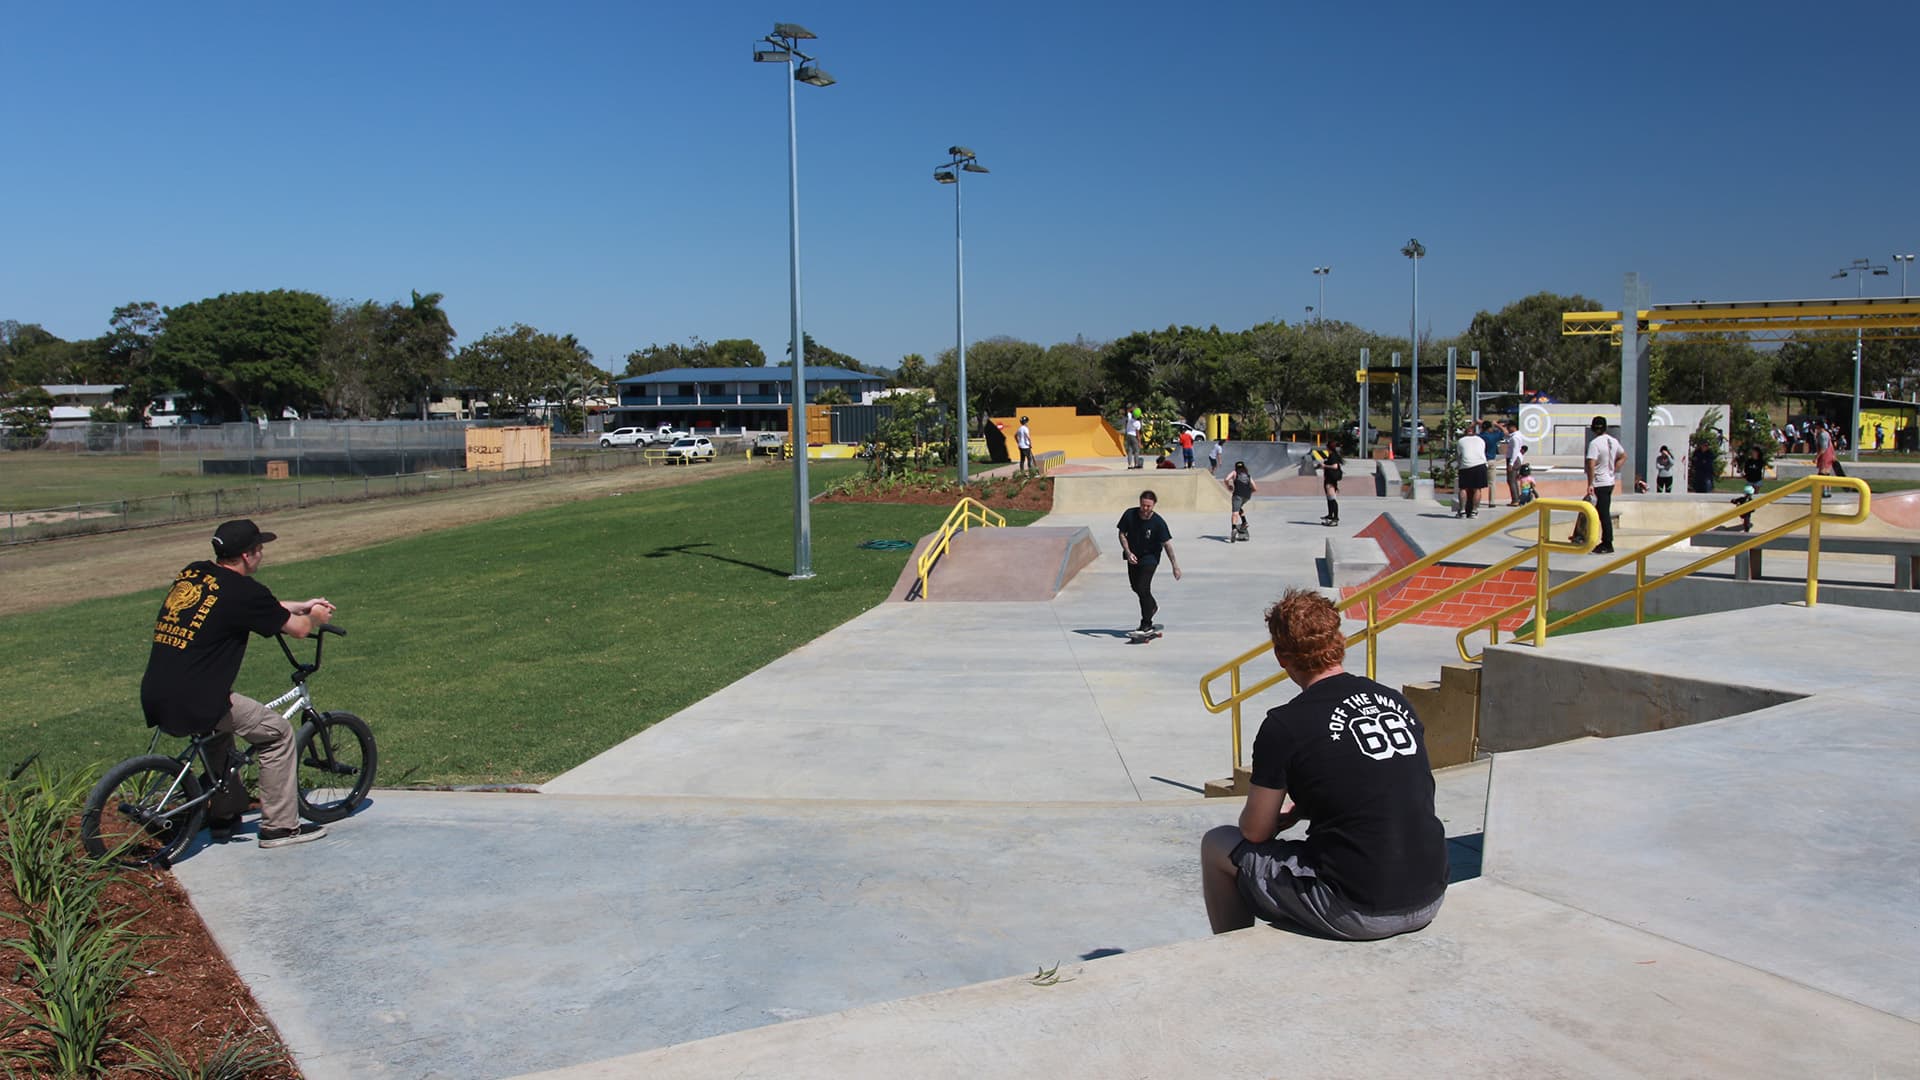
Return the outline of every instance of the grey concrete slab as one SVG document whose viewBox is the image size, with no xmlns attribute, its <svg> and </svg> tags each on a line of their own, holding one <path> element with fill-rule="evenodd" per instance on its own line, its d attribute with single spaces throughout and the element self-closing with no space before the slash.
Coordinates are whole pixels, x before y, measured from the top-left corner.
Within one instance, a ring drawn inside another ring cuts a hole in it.
<svg viewBox="0 0 1920 1080">
<path fill-rule="evenodd" d="M 579 1062 L 991 979 L 1090 956 L 1187 940 L 1207 933 L 1197 885 L 1199 836 L 1236 816 L 1239 802 L 1016 805 L 604 798 L 490 794 L 380 792 L 373 805 L 317 843 L 270 853 L 240 844 L 205 849 L 176 868 L 215 937 L 288 1041 L 309 1080 L 343 1077 L 494 1077 Z M 1446 777 L 1455 835 L 1477 834 L 1485 771 Z"/>
<path fill-rule="evenodd" d="M 1388 568 L 1387 557 L 1378 542 L 1368 537 L 1338 537 L 1327 540 L 1325 557 L 1331 584 L 1335 586 L 1357 586 L 1365 583 Z"/>
<path fill-rule="evenodd" d="M 1480 881 L 1454 887 L 1433 926 L 1420 933 L 1376 943 L 1338 943 L 1298 937 L 1264 927 L 1060 968 L 1063 981 L 1042 987 L 1018 977 L 541 1074 L 541 1080 L 607 1080 L 632 1076 L 817 1078 L 906 1074 L 931 1078 L 1028 1075 L 1069 1077 L 1286 1076 L 1393 1078 L 1438 1076 L 1631 1078 L 1669 1076 L 1890 1078 L 1920 1076 L 1920 1026 L 1496 883 Z"/>
</svg>

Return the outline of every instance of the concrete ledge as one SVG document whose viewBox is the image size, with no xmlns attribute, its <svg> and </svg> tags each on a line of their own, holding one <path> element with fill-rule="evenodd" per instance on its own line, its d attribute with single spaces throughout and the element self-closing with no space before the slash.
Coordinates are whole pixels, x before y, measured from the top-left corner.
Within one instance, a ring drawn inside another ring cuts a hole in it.
<svg viewBox="0 0 1920 1080">
<path fill-rule="evenodd" d="M 1143 469 L 1113 473 L 1058 475 L 1054 479 L 1052 512 L 1057 514 L 1111 512 L 1115 521 L 1126 508 L 1137 505 L 1141 490 L 1154 490 L 1158 498 L 1157 509 L 1163 512 L 1205 511 L 1230 512 L 1231 500 L 1223 484 L 1203 469 L 1173 470 Z"/>
<path fill-rule="evenodd" d="M 1586 659 L 1581 645 L 1610 631 L 1595 631 L 1572 638 L 1554 638 L 1545 650 L 1514 644 L 1490 645 L 1483 654 L 1478 738 L 1481 752 L 1497 752 L 1532 748 L 1589 736 L 1610 737 L 1667 729 L 1736 715 L 1799 699 L 1803 695 L 1786 691 L 1646 671 L 1617 659 Z"/>
<path fill-rule="evenodd" d="M 1379 542 L 1369 537 L 1357 536 L 1348 538 L 1329 538 L 1326 543 L 1326 559 L 1331 585 L 1338 587 L 1360 585 L 1386 570 L 1388 566 L 1388 559 Z"/>
<path fill-rule="evenodd" d="M 1452 887 L 1436 922 L 1423 932 L 1375 943 L 1322 942 L 1264 927 L 1079 963 L 1067 957 L 1050 985 L 1016 977 L 537 1074 L 543 1080 L 736 1077 L 831 1078 L 902 1073 L 929 1078 L 1032 1075 L 1060 1077 L 1297 1075 L 1339 1077 L 1482 1076 L 1772 1076 L 1920 1076 L 1913 1054 L 1916 1027 L 1898 1018 L 1491 881 L 1479 880 Z"/>
<path fill-rule="evenodd" d="M 927 596 L 919 595 L 918 560 L 940 534 L 930 534 L 919 541 L 887 599 L 892 602 L 923 600 L 939 602 L 1021 601 L 1050 600 L 1079 572 L 1098 557 L 1099 550 L 1087 527 L 1028 527 L 1015 528 L 977 527 L 953 536 L 946 553 L 931 570 Z"/>
</svg>

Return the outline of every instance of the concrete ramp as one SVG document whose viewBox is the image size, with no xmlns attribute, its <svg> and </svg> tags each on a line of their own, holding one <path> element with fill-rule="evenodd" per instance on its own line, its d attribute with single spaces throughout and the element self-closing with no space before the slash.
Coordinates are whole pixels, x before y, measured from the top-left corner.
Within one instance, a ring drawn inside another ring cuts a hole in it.
<svg viewBox="0 0 1920 1080">
<path fill-rule="evenodd" d="M 1289 495 L 1316 494 L 1320 492 L 1318 474 L 1310 466 L 1311 445 L 1305 443 L 1232 440 L 1221 441 L 1222 456 L 1218 474 L 1222 479 L 1231 474 L 1235 462 L 1244 461 L 1261 495 Z M 1302 471 L 1303 462 L 1307 464 L 1306 471 Z"/>
<path fill-rule="evenodd" d="M 921 538 L 889 597 L 889 601 L 925 600 L 938 602 L 1049 601 L 1083 568 L 1097 558 L 1099 550 L 1087 527 L 1036 527 L 1008 528 L 982 527 L 956 534 L 929 576 L 928 595 L 919 596 L 918 559 L 938 537 L 938 532 Z"/>
<path fill-rule="evenodd" d="M 1073 407 L 1024 407 L 1011 416 L 993 418 L 1003 431 L 1010 448 L 1021 416 L 1028 416 L 1034 451 L 1040 453 L 1057 450 L 1069 458 L 1119 458 L 1125 456 L 1121 435 L 1099 415 L 1081 415 Z"/>
<path fill-rule="evenodd" d="M 1150 469 L 1054 476 L 1052 514 L 1070 514 L 1111 512 L 1115 522 L 1126 508 L 1137 505 L 1142 490 L 1153 490 L 1158 497 L 1157 508 L 1161 512 L 1216 511 L 1224 514 L 1230 511 L 1231 499 L 1220 478 L 1210 476 L 1203 468 L 1166 470 Z"/>
</svg>

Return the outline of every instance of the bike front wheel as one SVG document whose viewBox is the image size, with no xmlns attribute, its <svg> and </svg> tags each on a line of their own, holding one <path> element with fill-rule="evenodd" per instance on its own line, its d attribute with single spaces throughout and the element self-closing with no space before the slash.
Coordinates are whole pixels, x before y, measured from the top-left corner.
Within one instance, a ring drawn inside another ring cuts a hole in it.
<svg viewBox="0 0 1920 1080">
<path fill-rule="evenodd" d="M 347 817 L 362 803 L 373 784 L 378 760 L 375 741 L 369 726 L 357 716 L 344 712 L 327 712 L 303 724 L 297 736 L 296 749 L 299 814 L 311 822 L 328 823 Z"/>
<path fill-rule="evenodd" d="M 175 759 L 155 754 L 126 760 L 110 769 L 89 793 L 81 820 L 81 839 L 86 850 L 95 857 L 108 857 L 129 866 L 169 865 L 188 846 L 204 819 L 205 804 L 197 802 L 202 790 L 191 769 Z"/>
</svg>

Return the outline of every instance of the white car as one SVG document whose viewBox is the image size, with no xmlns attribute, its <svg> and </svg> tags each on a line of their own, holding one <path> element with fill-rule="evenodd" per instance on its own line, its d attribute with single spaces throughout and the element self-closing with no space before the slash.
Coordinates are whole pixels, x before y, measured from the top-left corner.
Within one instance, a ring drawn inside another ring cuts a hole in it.
<svg viewBox="0 0 1920 1080">
<path fill-rule="evenodd" d="M 598 443 L 603 449 L 618 446 L 646 445 L 650 435 L 643 429 L 636 427 L 623 427 L 603 434 Z"/>
<path fill-rule="evenodd" d="M 643 441 L 648 445 L 659 447 L 666 447 L 679 440 L 692 437 L 690 432 L 665 426 L 655 430 L 649 430 L 645 432 Z"/>
<path fill-rule="evenodd" d="M 714 459 L 715 450 L 710 440 L 705 437 L 693 437 L 689 436 L 676 439 L 671 444 L 664 447 L 664 456 L 669 460 L 683 460 L 689 462 L 704 459 Z"/>
</svg>

